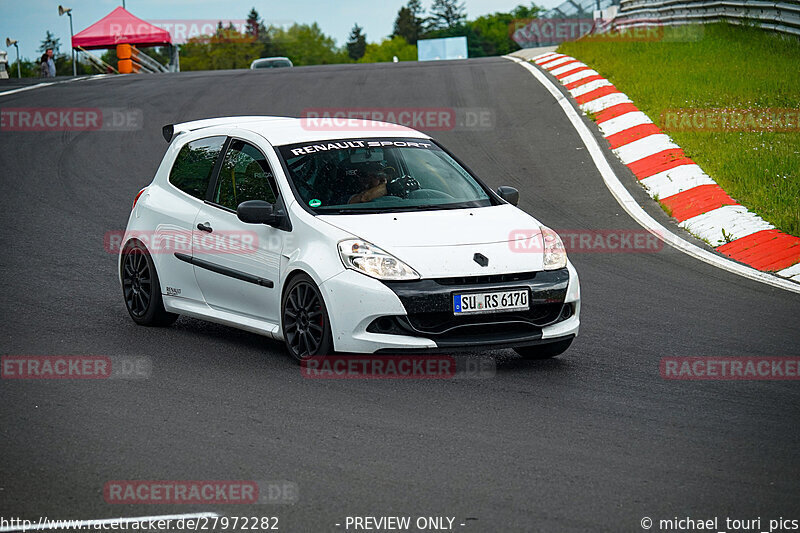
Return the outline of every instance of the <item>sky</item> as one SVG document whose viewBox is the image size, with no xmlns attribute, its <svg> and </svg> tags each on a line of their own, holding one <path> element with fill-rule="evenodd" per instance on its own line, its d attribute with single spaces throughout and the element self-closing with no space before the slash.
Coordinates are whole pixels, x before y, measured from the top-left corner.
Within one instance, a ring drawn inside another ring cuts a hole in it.
<svg viewBox="0 0 800 533">
<path fill-rule="evenodd" d="M 364 27 L 369 42 L 378 41 L 391 33 L 397 12 L 408 0 L 223 0 L 125 0 L 126 8 L 137 17 L 148 20 L 244 19 L 253 6 L 267 25 L 272 21 L 280 25 L 294 22 L 303 23 L 317 22 L 324 33 L 333 37 L 339 46 L 344 44 L 354 23 Z M 61 52 L 68 52 L 70 39 L 68 16 L 58 16 L 58 3 L 72 9 L 74 32 L 78 33 L 106 15 L 116 7 L 122 5 L 122 0 L 0 0 L 0 50 L 7 50 L 10 63 L 16 59 L 14 47 L 5 47 L 6 37 L 18 40 L 21 57 L 31 59 L 39 56 L 37 50 L 48 29 L 61 39 Z M 529 0 L 464 0 L 468 18 L 499 11 L 508 11 L 520 4 L 529 4 Z M 537 4 L 550 9 L 564 0 L 538 0 Z M 427 10 L 434 0 L 422 0 L 423 7 Z"/>
</svg>

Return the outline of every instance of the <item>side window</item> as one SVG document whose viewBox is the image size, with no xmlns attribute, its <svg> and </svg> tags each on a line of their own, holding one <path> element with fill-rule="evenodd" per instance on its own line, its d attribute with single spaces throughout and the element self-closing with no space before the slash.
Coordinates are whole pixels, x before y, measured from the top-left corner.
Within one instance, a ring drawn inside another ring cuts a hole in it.
<svg viewBox="0 0 800 533">
<path fill-rule="evenodd" d="M 187 143 L 180 151 L 170 172 L 169 181 L 180 190 L 196 198 L 204 200 L 215 164 L 226 139 L 223 135 L 201 139 Z"/>
<path fill-rule="evenodd" d="M 272 187 L 273 175 L 265 156 L 254 146 L 243 141 L 234 139 L 223 160 L 213 201 L 219 205 L 234 210 L 241 203 L 248 200 L 263 200 L 273 205 L 276 201 L 276 194 Z"/>
</svg>

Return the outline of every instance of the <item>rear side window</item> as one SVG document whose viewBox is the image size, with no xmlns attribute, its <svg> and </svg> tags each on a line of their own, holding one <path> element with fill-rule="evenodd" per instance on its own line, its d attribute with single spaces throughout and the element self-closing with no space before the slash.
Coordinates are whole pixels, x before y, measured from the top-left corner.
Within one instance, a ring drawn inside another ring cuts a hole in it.
<svg viewBox="0 0 800 533">
<path fill-rule="evenodd" d="M 180 151 L 170 172 L 169 181 L 180 190 L 198 199 L 205 199 L 208 187 L 215 164 L 226 140 L 226 136 L 219 136 L 200 139 L 187 143 Z"/>
</svg>

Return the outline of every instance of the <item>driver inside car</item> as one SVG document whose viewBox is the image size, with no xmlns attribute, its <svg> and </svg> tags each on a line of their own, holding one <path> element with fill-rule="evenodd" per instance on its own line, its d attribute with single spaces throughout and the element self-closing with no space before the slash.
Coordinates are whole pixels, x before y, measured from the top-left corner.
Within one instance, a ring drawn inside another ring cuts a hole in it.
<svg viewBox="0 0 800 533">
<path fill-rule="evenodd" d="M 357 179 L 360 185 L 361 191 L 352 195 L 348 200 L 348 204 L 361 203 L 368 202 L 387 195 L 387 183 L 393 179 L 393 175 L 391 167 L 386 168 L 380 168 L 370 169 L 366 172 L 357 174 Z"/>
</svg>

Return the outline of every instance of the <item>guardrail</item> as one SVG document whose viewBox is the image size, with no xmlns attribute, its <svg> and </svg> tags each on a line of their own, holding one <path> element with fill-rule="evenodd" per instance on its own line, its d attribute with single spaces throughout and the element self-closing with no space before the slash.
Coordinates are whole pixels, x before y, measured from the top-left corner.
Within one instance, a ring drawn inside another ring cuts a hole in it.
<svg viewBox="0 0 800 533">
<path fill-rule="evenodd" d="M 611 6 L 620 4 L 620 0 L 566 0 L 561 4 L 548 10 L 540 15 L 540 18 L 592 18 L 595 12 L 606 9 Z"/>
<path fill-rule="evenodd" d="M 621 0 L 619 10 L 609 26 L 615 29 L 622 29 L 641 26 L 666 25 L 678 25 L 696 23 L 725 22 L 736 24 L 753 24 L 765 29 L 800 36 L 800 3 L 794 3 L 757 0 Z"/>
<path fill-rule="evenodd" d="M 85 58 L 100 72 L 105 73 L 109 71 L 119 74 L 119 71 L 111 65 L 107 63 L 84 48 L 80 46 L 75 46 L 74 48 L 79 51 L 83 53 Z"/>
<path fill-rule="evenodd" d="M 137 50 L 138 53 L 132 58 L 134 62 L 139 64 L 141 70 L 152 73 L 163 72 L 168 72 L 168 68 L 141 51 Z"/>
</svg>

